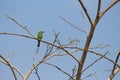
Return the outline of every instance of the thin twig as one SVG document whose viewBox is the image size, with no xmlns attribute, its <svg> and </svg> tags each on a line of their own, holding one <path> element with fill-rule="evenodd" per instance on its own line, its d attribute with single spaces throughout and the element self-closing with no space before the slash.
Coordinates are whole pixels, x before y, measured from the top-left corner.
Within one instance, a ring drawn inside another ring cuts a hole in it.
<svg viewBox="0 0 120 80">
<path fill-rule="evenodd" d="M 81 14 L 83 18 L 84 22 L 84 26 L 86 27 L 86 32 L 85 30 L 86 33 L 87 38 L 89 33 L 88 27 L 86 23 L 86 21 L 85 17 L 81 11 Z"/>
<path fill-rule="evenodd" d="M 52 66 L 60 71 L 68 76 L 73 80 L 75 79 L 68 73 L 63 70 L 59 67 L 55 65 L 50 63 L 44 62 L 46 64 Z"/>
<path fill-rule="evenodd" d="M 108 50 L 104 55 L 100 57 L 93 62 L 82 71 L 83 73 L 85 71 L 92 66 L 97 62 L 103 58 L 108 54 Z"/>
<path fill-rule="evenodd" d="M 40 77 L 38 71 L 38 67 L 35 67 L 34 64 L 33 64 L 36 76 L 37 76 L 38 80 L 40 80 Z"/>
<path fill-rule="evenodd" d="M 8 62 L 9 61 L 13 58 L 14 55 L 15 57 L 16 52 L 15 51 L 10 55 L 9 56 Z"/>
<path fill-rule="evenodd" d="M 14 76 L 15 80 L 18 80 L 16 75 L 13 69 L 13 68 L 9 62 L 1 55 L 0 56 L 7 64 L 11 70 Z"/>
<path fill-rule="evenodd" d="M 61 46 L 62 47 L 58 47 L 67 53 L 69 55 L 75 60 L 79 63 L 79 60 L 76 58 L 78 57 L 76 57 L 65 49 L 65 48 Z"/>
<path fill-rule="evenodd" d="M 62 20 L 70 25 L 80 31 L 86 33 L 86 31 L 81 29 L 74 25 L 70 22 L 64 18 L 60 16 L 60 17 Z"/>
<path fill-rule="evenodd" d="M 84 80 L 85 80 L 90 77 L 96 74 L 96 72 L 92 73 L 81 79 Z"/>
<path fill-rule="evenodd" d="M 75 65 L 74 68 L 72 70 L 72 78 L 73 78 L 77 75 L 75 75 L 77 70 Z M 74 80 L 70 78 L 70 79 L 67 80 Z"/>
<path fill-rule="evenodd" d="M 6 16 L 6 17 L 14 22 L 19 26 L 25 30 L 27 32 L 33 37 L 35 38 L 35 37 L 27 28 L 27 27 L 22 25 L 17 21 L 13 18 L 7 15 Z"/>
<path fill-rule="evenodd" d="M 37 38 L 25 35 L 21 34 L 14 33 L 10 32 L 0 32 L 1 36 L 2 34 L 7 35 L 11 35 L 23 37 L 34 39 L 39 40 Z"/>
<path fill-rule="evenodd" d="M 52 45 L 47 45 L 46 55 L 45 53 L 44 57 L 45 57 L 54 53 L 55 52 L 52 52 L 54 48 L 54 46 Z M 60 33 L 57 33 L 53 30 L 55 37 L 55 39 L 54 39 L 52 44 L 55 44 L 57 41 L 57 39 Z"/>
<path fill-rule="evenodd" d="M 57 32 L 53 31 L 55 36 L 55 38 L 53 42 L 53 44 L 55 44 L 60 33 L 55 33 Z M 46 53 L 46 54 L 50 54 L 52 51 L 54 47 L 52 46 L 54 45 L 50 46 L 50 48 L 47 48 Z"/>
<path fill-rule="evenodd" d="M 100 44 L 94 47 L 88 48 L 91 49 L 102 49 L 107 47 L 111 45 L 110 44 L 106 44 L 104 45 Z"/>
</svg>

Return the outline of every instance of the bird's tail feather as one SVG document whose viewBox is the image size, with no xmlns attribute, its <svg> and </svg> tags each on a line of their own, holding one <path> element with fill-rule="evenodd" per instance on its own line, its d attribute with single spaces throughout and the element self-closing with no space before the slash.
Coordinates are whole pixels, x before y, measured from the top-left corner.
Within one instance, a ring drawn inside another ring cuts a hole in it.
<svg viewBox="0 0 120 80">
<path fill-rule="evenodd" d="M 40 47 L 40 40 L 38 40 L 38 44 L 37 47 Z"/>
</svg>

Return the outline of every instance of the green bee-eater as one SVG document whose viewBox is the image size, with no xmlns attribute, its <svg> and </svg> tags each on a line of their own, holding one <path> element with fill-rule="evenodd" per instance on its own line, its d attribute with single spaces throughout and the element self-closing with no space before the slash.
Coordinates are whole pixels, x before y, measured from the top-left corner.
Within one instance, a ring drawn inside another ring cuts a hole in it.
<svg viewBox="0 0 120 80">
<path fill-rule="evenodd" d="M 38 41 L 38 45 L 36 46 L 40 47 L 40 41 L 43 37 L 43 35 L 44 31 L 39 31 L 37 37 L 39 40 Z"/>
</svg>

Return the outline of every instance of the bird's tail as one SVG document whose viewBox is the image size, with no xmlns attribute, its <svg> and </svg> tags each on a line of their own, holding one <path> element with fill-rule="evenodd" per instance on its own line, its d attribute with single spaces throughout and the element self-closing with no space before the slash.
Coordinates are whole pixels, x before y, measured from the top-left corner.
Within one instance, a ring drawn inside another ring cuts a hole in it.
<svg viewBox="0 0 120 80">
<path fill-rule="evenodd" d="M 40 47 L 40 40 L 38 40 L 38 44 L 37 47 Z"/>
</svg>

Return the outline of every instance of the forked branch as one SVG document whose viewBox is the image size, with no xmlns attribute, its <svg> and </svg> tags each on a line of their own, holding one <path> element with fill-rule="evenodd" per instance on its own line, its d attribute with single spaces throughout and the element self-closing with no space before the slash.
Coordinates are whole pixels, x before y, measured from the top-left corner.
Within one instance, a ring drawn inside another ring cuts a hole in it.
<svg viewBox="0 0 120 80">
<path fill-rule="evenodd" d="M 14 76 L 15 80 L 18 80 L 13 68 L 9 62 L 1 55 L 0 54 L 0 58 L 2 58 L 7 64 L 10 68 Z"/>
<path fill-rule="evenodd" d="M 92 23 L 93 25 L 92 19 L 89 14 L 85 6 L 82 1 L 83 0 L 78 0 L 84 11 L 91 25 Z"/>
<path fill-rule="evenodd" d="M 119 52 L 116 58 L 115 62 L 116 64 L 114 64 L 111 74 L 109 79 L 112 80 L 115 75 L 117 72 L 118 69 L 120 72 L 120 67 L 117 67 L 116 69 L 116 65 L 117 63 L 120 56 L 120 52 Z"/>
</svg>

